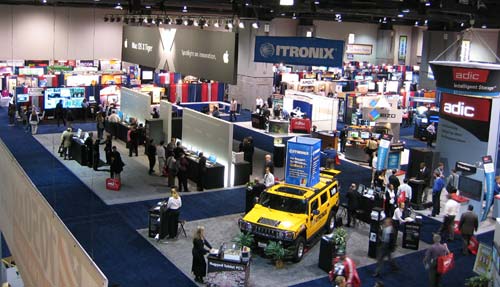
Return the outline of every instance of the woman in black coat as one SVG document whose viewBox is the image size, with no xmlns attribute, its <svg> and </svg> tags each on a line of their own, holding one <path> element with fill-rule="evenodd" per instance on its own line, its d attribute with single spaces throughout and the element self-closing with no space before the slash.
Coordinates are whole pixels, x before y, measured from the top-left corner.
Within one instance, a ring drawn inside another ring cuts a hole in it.
<svg viewBox="0 0 500 287">
<path fill-rule="evenodd" d="M 125 165 L 122 160 L 120 154 L 117 150 L 116 146 L 113 146 L 112 149 L 111 156 L 110 173 L 110 177 L 113 178 L 120 180 L 120 174 L 123 170 L 124 165 Z"/>
<path fill-rule="evenodd" d="M 193 256 L 192 267 L 192 271 L 195 276 L 195 281 L 203 284 L 203 279 L 206 275 L 206 267 L 207 269 L 205 258 L 205 254 L 209 253 L 209 250 L 205 249 L 205 245 L 206 246 L 211 249 L 213 247 L 209 243 L 204 236 L 204 227 L 199 226 L 194 234 L 192 254 Z"/>
</svg>

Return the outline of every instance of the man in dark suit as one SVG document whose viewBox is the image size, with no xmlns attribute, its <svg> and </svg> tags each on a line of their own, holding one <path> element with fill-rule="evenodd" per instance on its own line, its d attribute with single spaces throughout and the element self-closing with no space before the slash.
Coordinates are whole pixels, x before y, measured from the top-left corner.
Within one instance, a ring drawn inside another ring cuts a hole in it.
<svg viewBox="0 0 500 287">
<path fill-rule="evenodd" d="M 358 208 L 358 198 L 359 194 L 357 191 L 357 187 L 355 183 L 352 183 L 346 195 L 347 201 L 347 223 L 346 227 L 350 227 L 351 225 L 351 218 L 353 223 L 353 227 L 355 227 L 356 223 L 356 211 Z"/>
<path fill-rule="evenodd" d="M 473 212 L 473 207 L 474 206 L 470 205 L 468 207 L 468 211 L 462 214 L 461 219 L 460 217 L 459 229 L 461 233 L 463 240 L 463 254 L 466 255 L 468 254 L 468 248 L 470 240 L 474 233 L 478 228 L 478 219 L 477 215 Z"/>
<path fill-rule="evenodd" d="M 199 155 L 198 168 L 198 174 L 197 191 L 203 191 L 205 183 L 206 170 L 206 158 L 201 151 Z"/>
<path fill-rule="evenodd" d="M 347 142 L 348 130 L 347 126 L 343 126 L 345 127 L 341 130 L 339 137 L 341 142 L 341 148 L 340 150 L 343 154 L 345 151 L 345 147 Z"/>
<path fill-rule="evenodd" d="M 390 185 L 391 183 L 394 187 L 394 191 L 395 190 L 397 191 L 400 185 L 400 181 L 398 177 L 396 175 L 397 170 L 395 169 L 393 169 L 391 174 L 388 179 Z"/>
<path fill-rule="evenodd" d="M 420 163 L 420 168 L 417 174 L 416 179 L 419 180 L 423 180 L 424 182 L 423 192 L 422 203 L 423 203 L 427 202 L 429 185 L 430 185 L 430 176 L 431 178 L 430 170 L 427 168 L 425 163 L 423 162 Z"/>
</svg>

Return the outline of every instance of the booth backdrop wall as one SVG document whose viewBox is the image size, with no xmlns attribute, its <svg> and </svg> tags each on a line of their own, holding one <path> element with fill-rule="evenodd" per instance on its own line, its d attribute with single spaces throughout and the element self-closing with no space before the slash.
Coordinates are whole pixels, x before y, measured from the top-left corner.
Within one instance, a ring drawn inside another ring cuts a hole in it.
<svg viewBox="0 0 500 287">
<path fill-rule="evenodd" d="M 120 109 L 123 113 L 124 117 L 128 116 L 137 118 L 139 122 L 144 123 L 146 119 L 151 119 L 151 97 L 146 94 L 126 88 L 122 87 L 121 92 L 121 102 Z"/>
<path fill-rule="evenodd" d="M 15 259 L 25 286 L 56 287 L 78 286 L 99 287 L 108 287 L 108 280 L 73 236 L 40 192 L 36 188 L 4 144 L 0 141 L 0 180 L 2 184 L 2 189 L 0 193 L 0 229 Z"/>
<path fill-rule="evenodd" d="M 171 138 L 172 124 L 172 104 L 167 101 L 163 100 L 160 103 L 160 110 L 159 108 L 160 117 L 163 121 L 163 129 L 165 141 L 165 143 L 169 143 Z"/>
<path fill-rule="evenodd" d="M 233 129 L 233 124 L 229 122 L 215 118 L 211 116 L 195 111 L 188 108 L 183 108 L 182 131 L 182 145 L 185 147 L 191 146 L 195 150 L 202 151 L 207 158 L 211 155 L 215 155 L 217 162 L 225 166 L 224 177 L 224 186 L 227 187 L 231 185 L 232 180 L 230 181 L 232 157 Z"/>
<path fill-rule="evenodd" d="M 59 59 L 63 60 L 72 59 L 119 59 L 121 54 L 122 28 L 122 23 L 114 23 L 104 22 L 103 18 L 105 14 L 116 13 L 116 10 L 112 10 L 85 8 L 59 7 L 46 6 L 0 5 L 0 38 L 3 42 L 0 46 L 0 60 L 38 60 Z"/>
</svg>

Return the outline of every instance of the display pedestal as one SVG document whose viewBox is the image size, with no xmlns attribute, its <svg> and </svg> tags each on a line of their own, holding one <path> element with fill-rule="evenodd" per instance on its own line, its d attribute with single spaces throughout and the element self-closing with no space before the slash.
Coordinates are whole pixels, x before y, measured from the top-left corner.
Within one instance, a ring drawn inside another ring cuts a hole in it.
<svg viewBox="0 0 500 287">
<path fill-rule="evenodd" d="M 409 179 L 409 184 L 412 189 L 412 197 L 411 202 L 412 208 L 416 210 L 420 210 L 424 209 L 423 205 L 422 204 L 422 196 L 423 190 L 425 187 L 425 183 L 423 180 Z"/>
<path fill-rule="evenodd" d="M 250 261 L 246 262 L 235 262 L 226 260 L 213 256 L 208 255 L 207 266 L 206 286 L 209 287 L 240 286 L 249 286 L 250 265 Z"/>
<path fill-rule="evenodd" d="M 375 207 L 377 208 L 373 208 L 373 210 L 371 213 L 371 220 L 369 235 L 369 241 L 368 256 L 371 258 L 377 258 L 377 251 L 380 239 L 379 237 L 380 231 L 380 223 L 385 217 L 385 215 L 382 208 Z"/>
<path fill-rule="evenodd" d="M 82 141 L 74 137 L 73 136 L 69 153 L 69 157 L 74 160 L 78 162 L 79 164 L 83 166 L 87 166 L 87 151 L 86 147 Z"/>
<path fill-rule="evenodd" d="M 158 220 L 160 217 L 160 210 L 159 206 L 155 206 L 149 210 L 149 218 L 148 223 L 149 221 L 148 228 L 148 237 L 153 238 L 159 233 L 159 224 Z"/>
<path fill-rule="evenodd" d="M 335 244 L 333 240 L 333 235 L 331 234 L 327 234 L 323 236 L 322 236 L 320 244 L 319 260 L 318 265 L 319 268 L 328 273 L 332 268 L 332 262 L 336 252 L 335 249 Z"/>
<path fill-rule="evenodd" d="M 416 222 L 408 222 L 404 223 L 403 232 L 403 236 L 402 247 L 406 249 L 417 250 L 418 250 L 419 246 L 420 236 L 421 223 L 418 221 L 414 221 Z"/>
</svg>

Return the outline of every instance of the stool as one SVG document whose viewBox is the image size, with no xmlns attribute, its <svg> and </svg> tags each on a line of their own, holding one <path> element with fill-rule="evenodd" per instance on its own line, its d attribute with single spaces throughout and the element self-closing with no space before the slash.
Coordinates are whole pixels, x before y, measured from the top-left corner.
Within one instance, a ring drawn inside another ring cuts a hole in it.
<svg viewBox="0 0 500 287">
<path fill-rule="evenodd" d="M 185 237 L 186 239 L 187 237 L 187 235 L 185 230 L 184 225 L 186 222 L 186 220 L 178 220 L 179 229 L 181 230 Z"/>
</svg>

